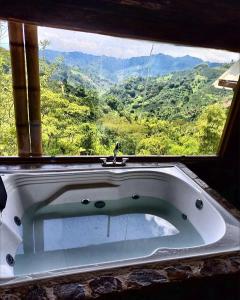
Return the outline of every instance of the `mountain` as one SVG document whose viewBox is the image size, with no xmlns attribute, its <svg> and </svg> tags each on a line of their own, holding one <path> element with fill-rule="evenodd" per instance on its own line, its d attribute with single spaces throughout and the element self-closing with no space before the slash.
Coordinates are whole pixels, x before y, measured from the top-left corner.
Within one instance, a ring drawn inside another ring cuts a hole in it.
<svg viewBox="0 0 240 300">
<path fill-rule="evenodd" d="M 58 71 L 53 74 L 52 79 L 58 81 L 66 81 L 71 85 L 74 87 L 81 86 L 85 88 L 86 89 L 94 89 L 98 90 L 98 92 L 108 89 L 113 83 L 108 80 L 107 79 L 102 77 L 97 73 L 91 72 L 87 70 L 81 68 L 77 66 L 70 66 L 65 64 L 61 64 L 58 68 L 57 70 Z"/>
<path fill-rule="evenodd" d="M 178 71 L 189 70 L 201 64 L 205 63 L 211 66 L 216 66 L 217 64 L 206 62 L 198 58 L 187 55 L 182 57 L 173 57 L 169 55 L 161 54 L 146 56 L 135 57 L 124 59 L 105 56 L 99 56 L 77 52 L 63 52 L 51 50 L 46 50 L 40 53 L 40 56 L 44 56 L 49 62 L 53 62 L 58 57 L 62 57 L 66 66 L 78 66 L 79 68 L 92 74 L 97 74 L 104 79 L 112 82 L 116 82 L 129 77 L 136 77 L 159 76 Z"/>
<path fill-rule="evenodd" d="M 174 120 L 178 119 L 183 120 L 192 121 L 198 118 L 203 108 L 217 102 L 222 102 L 226 106 L 232 98 L 232 92 L 221 89 L 216 89 L 213 85 L 214 81 L 222 75 L 225 70 L 229 69 L 230 63 L 216 67 L 211 67 L 206 64 L 202 64 L 193 68 L 192 70 L 188 70 L 176 72 L 160 77 L 151 77 L 147 78 L 139 77 L 135 77 L 129 78 L 117 84 L 113 84 L 103 97 L 107 103 L 112 109 L 122 113 L 124 110 L 136 115 L 154 116 L 163 120 Z"/>
</svg>

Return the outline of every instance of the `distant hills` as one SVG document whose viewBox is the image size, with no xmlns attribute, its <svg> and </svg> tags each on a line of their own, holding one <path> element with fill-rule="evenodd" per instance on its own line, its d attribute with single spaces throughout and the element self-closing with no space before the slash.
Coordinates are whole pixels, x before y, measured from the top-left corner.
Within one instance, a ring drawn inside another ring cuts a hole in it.
<svg viewBox="0 0 240 300">
<path fill-rule="evenodd" d="M 106 56 L 97 56 L 80 52 L 64 52 L 52 50 L 45 50 L 44 55 L 49 62 L 53 62 L 58 57 L 62 57 L 64 60 L 64 64 L 68 66 L 76 66 L 90 74 L 97 74 L 103 79 L 113 82 L 117 82 L 130 77 L 134 77 L 161 76 L 173 72 L 189 70 L 201 64 L 207 64 L 212 67 L 220 65 L 216 63 L 205 62 L 198 58 L 187 55 L 182 57 L 174 57 L 163 54 L 159 54 L 148 56 L 135 57 L 124 59 Z M 41 57 L 43 53 L 40 53 Z"/>
</svg>

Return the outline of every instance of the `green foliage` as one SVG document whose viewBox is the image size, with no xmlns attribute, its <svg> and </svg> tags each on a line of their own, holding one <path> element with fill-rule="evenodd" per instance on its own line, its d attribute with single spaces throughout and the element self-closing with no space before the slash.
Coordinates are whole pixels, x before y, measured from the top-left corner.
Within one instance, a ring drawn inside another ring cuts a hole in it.
<svg viewBox="0 0 240 300">
<path fill-rule="evenodd" d="M 0 156 L 17 155 L 16 134 L 15 128 L 14 111 L 13 102 L 12 87 L 12 83 L 10 63 L 10 59 L 9 52 L 4 49 L 0 48 Z"/>
<path fill-rule="evenodd" d="M 169 152 L 171 140 L 165 135 L 153 135 L 155 136 L 148 137 L 144 139 L 141 140 L 139 144 L 137 149 L 137 153 L 140 155 L 149 155 L 150 152 L 153 155 L 161 155 L 165 154 Z"/>
<path fill-rule="evenodd" d="M 132 77 L 114 85 L 100 78 L 97 74 L 93 75 L 76 67 L 65 66 L 61 57 L 50 64 L 45 58 L 44 53 L 48 41 L 42 41 L 43 52 L 40 62 L 42 127 L 44 155 L 111 155 L 115 141 L 121 142 L 121 154 L 138 155 L 185 155 L 216 154 L 226 118 L 227 108 L 232 97 L 232 92 L 221 89 L 215 89 L 212 84 L 230 65 L 223 65 L 212 67 L 205 65 L 200 65 L 191 70 L 172 73 L 167 75 L 147 78 L 139 77 Z M 16 155 L 17 153 L 12 89 L 10 60 L 8 51 L 0 48 L 0 155 Z"/>
<path fill-rule="evenodd" d="M 224 110 L 222 105 L 218 103 L 216 103 L 205 108 L 198 120 L 199 135 L 200 141 L 199 149 L 200 153 L 205 154 L 209 154 L 216 153 L 219 145 L 219 143 L 223 129 L 224 124 L 226 119 L 226 111 Z"/>
<path fill-rule="evenodd" d="M 127 110 L 137 114 L 141 113 L 150 116 L 156 116 L 162 120 L 175 120 L 179 119 L 189 121 L 196 120 L 204 106 L 219 102 L 225 102 L 230 101 L 232 97 L 232 93 L 229 91 L 221 89 L 217 89 L 212 86 L 213 82 L 227 69 L 222 67 L 210 67 L 207 65 L 201 65 L 191 70 L 172 73 L 172 74 L 159 77 L 152 77 L 148 78 L 136 77 L 130 78 L 122 82 L 111 87 L 109 91 L 106 92 L 106 98 L 110 97 L 114 97 L 116 105 L 114 108 L 110 103 L 111 108 L 119 111 L 123 107 Z M 119 106 L 120 102 L 123 106 Z"/>
</svg>

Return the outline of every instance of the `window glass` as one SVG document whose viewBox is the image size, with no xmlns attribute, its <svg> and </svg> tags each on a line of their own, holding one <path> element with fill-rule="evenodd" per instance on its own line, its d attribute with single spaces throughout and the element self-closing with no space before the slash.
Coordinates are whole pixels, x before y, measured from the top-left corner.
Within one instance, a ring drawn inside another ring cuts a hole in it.
<svg viewBox="0 0 240 300">
<path fill-rule="evenodd" d="M 238 79 L 240 71 L 239 54 L 220 50 L 189 47 L 153 42 L 121 38 L 81 32 L 39 27 L 39 48 L 41 91 L 41 103 L 44 155 L 112 155 L 115 142 L 120 142 L 120 154 L 131 155 L 201 155 L 216 154 L 233 96 L 233 87 Z M 12 79 L 7 22 L 0 21 L 0 156 L 8 156 L 17 155 L 17 146 L 12 88 Z"/>
<path fill-rule="evenodd" d="M 239 54 L 218 50 L 189 47 L 153 42 L 120 38 L 95 34 L 48 28 L 39 28 L 39 33 L 43 135 L 43 144 L 44 154 L 51 155 L 107 155 L 112 154 L 115 143 L 120 142 L 120 154 L 131 155 L 203 155 L 216 154 L 233 95 L 233 89 L 226 84 L 230 81 L 236 83 L 239 75 Z"/>
<path fill-rule="evenodd" d="M 17 155 L 17 146 L 15 125 L 14 110 L 13 102 L 12 85 L 12 75 L 10 57 L 9 48 L 8 31 L 7 22 L 6 22 L 0 20 L 0 156 L 8 156 Z"/>
</svg>

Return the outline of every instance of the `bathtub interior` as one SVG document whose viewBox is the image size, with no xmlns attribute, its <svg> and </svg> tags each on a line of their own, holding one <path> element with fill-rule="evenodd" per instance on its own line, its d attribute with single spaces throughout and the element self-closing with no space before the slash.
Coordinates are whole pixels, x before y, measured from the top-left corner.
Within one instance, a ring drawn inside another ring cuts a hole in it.
<svg viewBox="0 0 240 300">
<path fill-rule="evenodd" d="M 169 249 L 192 248 L 210 244 L 220 240 L 226 230 L 225 222 L 221 215 L 205 197 L 201 190 L 191 185 L 188 181 L 176 175 L 174 168 L 168 168 L 165 172 L 141 170 L 78 172 L 43 174 L 16 174 L 5 176 L 4 181 L 8 194 L 7 208 L 3 212 L 3 222 L 0 228 L 0 238 L 8 237 L 1 248 L 1 277 L 7 277 L 38 273 L 61 269 L 73 268 L 79 266 L 97 265 L 102 263 L 124 261 L 151 256 L 159 249 Z M 6 265 L 6 253 L 10 253 L 15 259 L 14 267 Z M 20 227 L 14 221 L 14 216 L 18 216 L 23 221 Z M 201 209 L 196 208 L 196 200 L 200 200 L 204 203 Z M 84 204 L 82 200 L 89 200 L 88 204 Z"/>
</svg>

